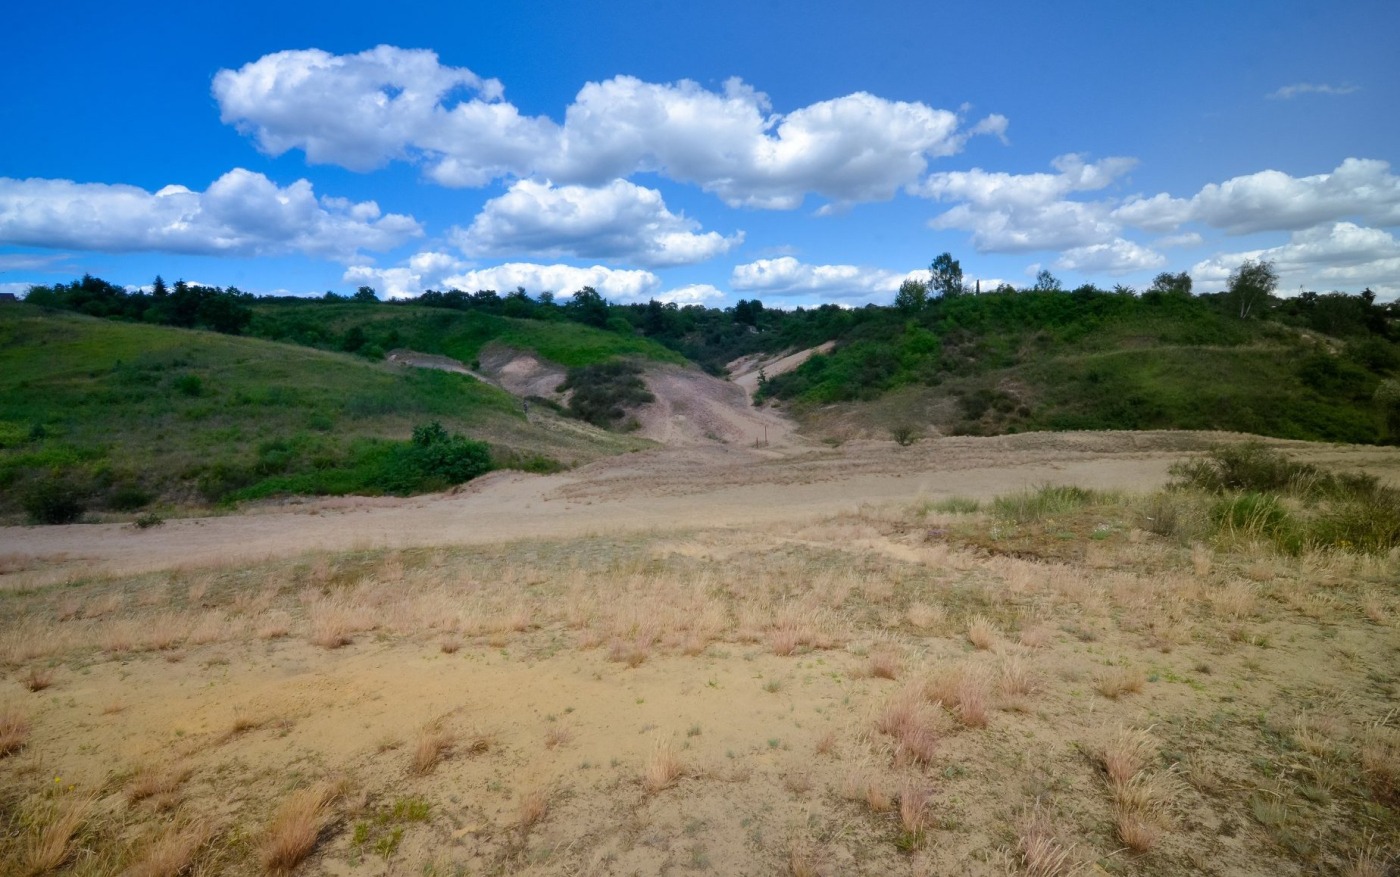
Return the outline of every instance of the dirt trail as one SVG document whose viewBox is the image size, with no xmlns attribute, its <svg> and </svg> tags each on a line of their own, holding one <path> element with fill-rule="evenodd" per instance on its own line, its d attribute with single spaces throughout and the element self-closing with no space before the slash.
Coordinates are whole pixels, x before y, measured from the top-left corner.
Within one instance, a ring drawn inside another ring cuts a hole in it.
<svg viewBox="0 0 1400 877">
<path fill-rule="evenodd" d="M 815 354 L 828 352 L 836 345 L 832 340 L 821 345 L 792 353 L 777 356 L 755 355 L 738 358 L 727 365 L 731 381 L 743 388 L 750 397 L 757 391 L 760 374 L 770 378 L 792 371 Z"/>
<path fill-rule="evenodd" d="M 1148 432 L 1036 434 L 982 438 L 944 438 L 901 449 L 888 442 L 852 442 L 836 449 L 795 445 L 768 449 L 716 444 L 675 447 L 611 457 L 566 473 L 542 477 L 504 471 L 489 475 L 456 492 L 412 498 L 350 498 L 297 501 L 229 516 L 173 520 L 144 532 L 116 524 L 0 528 L 0 586 L 26 586 L 92 572 L 130 572 L 261 559 L 324 550 L 489 543 L 516 538 L 741 526 L 785 521 L 800 522 L 869 504 L 963 495 L 983 499 L 1045 483 L 1071 483 L 1091 488 L 1147 490 L 1164 482 L 1169 464 L 1216 441 L 1242 437 L 1207 433 Z M 1365 468 L 1400 483 L 1400 452 L 1395 449 L 1279 442 L 1294 455 L 1343 468 Z"/>
</svg>

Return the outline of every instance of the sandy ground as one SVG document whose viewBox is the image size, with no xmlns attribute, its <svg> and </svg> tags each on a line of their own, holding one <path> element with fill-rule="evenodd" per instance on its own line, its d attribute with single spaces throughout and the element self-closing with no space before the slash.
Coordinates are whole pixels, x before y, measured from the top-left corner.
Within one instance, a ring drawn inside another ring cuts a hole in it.
<svg viewBox="0 0 1400 877">
<path fill-rule="evenodd" d="M 911 501 L 961 496 L 982 499 L 1046 483 L 1143 492 L 1164 482 L 1170 463 L 1232 435 L 1159 433 L 1029 435 L 812 446 L 795 437 L 766 447 L 711 441 L 622 455 L 551 477 L 497 472 L 444 496 L 292 502 L 139 530 L 117 525 L 0 529 L 0 716 L 22 716 L 28 737 L 0 761 L 0 874 L 35 872 L 42 831 L 75 806 L 84 829 L 57 846 L 63 874 L 260 874 L 281 806 L 301 789 L 332 788 L 297 873 L 346 875 L 459 874 L 987 875 L 1072 873 L 1032 867 L 1029 838 L 1040 837 L 1083 874 L 1338 875 L 1365 856 L 1393 857 L 1400 750 L 1393 722 L 1400 629 L 1394 558 L 1275 556 L 1248 548 L 1209 551 L 1144 534 L 1129 504 L 1023 533 L 910 510 Z M 1400 454 L 1393 449 L 1278 443 L 1296 457 L 1400 481 Z M 1105 753 L 1125 746 L 1143 751 L 1128 787 L 1105 781 Z M 1124 811 L 1149 835 L 1139 854 L 1124 847 Z"/>
<path fill-rule="evenodd" d="M 1043 433 L 1012 436 L 940 438 L 900 449 L 891 442 L 850 442 L 838 448 L 813 447 L 790 437 L 787 444 L 768 448 L 710 442 L 627 454 L 547 477 L 498 471 L 449 494 L 406 498 L 350 498 L 290 501 L 227 516 L 175 519 L 145 531 L 118 524 L 0 528 L 0 586 L 26 586 L 80 573 L 123 573 L 291 556 L 311 551 L 481 544 L 516 538 L 556 538 L 598 533 L 653 532 L 804 521 L 877 503 L 962 496 L 984 499 L 1048 483 L 1143 492 L 1164 483 L 1170 463 L 1212 444 L 1244 437 L 1205 433 L 1147 432 L 1143 433 Z M 1384 448 L 1275 442 L 1300 458 L 1346 469 L 1366 469 L 1400 483 L 1400 452 Z"/>
</svg>

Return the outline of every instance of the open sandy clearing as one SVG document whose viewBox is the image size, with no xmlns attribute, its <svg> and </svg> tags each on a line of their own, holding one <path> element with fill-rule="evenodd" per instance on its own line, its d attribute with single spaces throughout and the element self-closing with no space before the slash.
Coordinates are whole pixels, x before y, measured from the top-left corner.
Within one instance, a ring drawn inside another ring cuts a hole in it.
<svg viewBox="0 0 1400 877">
<path fill-rule="evenodd" d="M 429 528 L 414 548 L 369 548 L 363 533 L 324 531 L 335 551 L 299 551 L 289 538 L 260 562 L 203 566 L 230 548 L 210 539 L 207 555 L 159 542 L 148 572 L 79 575 L 73 559 L 56 561 L 67 583 L 0 595 L 0 750 L 0 820 L 0 858 L 9 870 L 70 873 L 579 874 L 1002 874 L 1006 873 L 1241 874 L 1365 873 L 1347 868 L 1394 857 L 1400 790 L 1398 559 L 1327 552 L 1281 557 L 1258 545 L 1194 546 L 1141 529 L 1149 506 L 1115 498 L 1032 523 L 939 512 L 909 499 L 999 492 L 1045 481 L 1117 484 L 1156 479 L 1195 437 L 1034 437 L 918 449 L 918 458 L 873 446 L 759 460 L 746 474 L 722 455 L 615 461 L 557 479 L 502 478 L 457 497 L 171 523 L 147 534 L 86 526 L 97 544 L 190 531 L 249 538 L 238 526 L 269 523 L 271 532 L 386 517 L 426 525 L 447 508 L 531 484 L 543 507 L 573 510 L 536 518 L 539 538 Z M 296 856 L 272 844 L 293 804 L 308 802 L 309 843 Z M 1312 447 L 1305 451 L 1393 472 L 1386 450 Z M 912 458 L 921 478 L 959 490 L 896 484 Z M 767 497 L 772 505 L 747 518 L 736 497 Z M 688 502 L 714 516 L 683 517 Z M 140 560 L 94 554 L 114 565 Z"/>
</svg>

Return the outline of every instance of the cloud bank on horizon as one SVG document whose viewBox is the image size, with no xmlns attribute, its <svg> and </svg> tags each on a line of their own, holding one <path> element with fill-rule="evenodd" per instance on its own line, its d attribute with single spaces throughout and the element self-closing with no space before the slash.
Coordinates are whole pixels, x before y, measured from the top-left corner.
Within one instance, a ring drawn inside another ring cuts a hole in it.
<svg viewBox="0 0 1400 877">
<path fill-rule="evenodd" d="M 442 61 L 435 51 L 382 45 L 353 54 L 301 48 L 272 52 L 213 74 L 211 90 L 219 122 L 243 135 L 269 169 L 232 168 L 212 181 L 168 180 L 154 191 L 124 182 L 0 176 L 0 273 L 81 263 L 76 254 L 177 254 L 225 259 L 294 258 L 329 263 L 347 285 L 370 285 L 396 298 L 435 288 L 549 290 L 564 294 L 588 284 L 613 300 L 717 304 L 742 296 L 780 298 L 779 304 L 888 302 L 903 279 L 920 274 L 932 254 L 948 249 L 968 264 L 986 260 L 980 276 L 1030 275 L 1041 265 L 1101 284 L 1186 267 L 1202 289 L 1217 288 L 1246 257 L 1274 260 L 1285 288 L 1374 289 L 1387 299 L 1400 294 L 1400 179 L 1385 158 L 1345 155 L 1302 176 L 1267 168 L 1200 182 L 1195 192 L 1141 191 L 1133 179 L 1146 165 L 1141 157 L 1070 152 L 1040 157 L 1031 172 L 987 169 L 996 160 L 1024 162 L 1006 115 L 886 98 L 862 89 L 785 109 L 754 85 L 732 76 L 712 88 L 687 79 L 654 83 L 629 74 L 583 83 L 571 101 L 549 113 L 527 112 L 509 98 L 506 83 Z M 438 217 L 382 210 L 379 203 L 411 204 L 414 190 L 399 183 L 405 168 L 418 178 L 411 186 L 469 206 Z M 1273 101 L 1345 99 L 1357 86 L 1300 82 L 1266 94 Z M 349 179 L 344 173 L 310 179 L 323 166 L 359 175 L 361 191 L 383 179 L 384 197 L 352 199 L 331 191 Z M 924 236 L 927 256 L 916 261 L 871 242 L 883 235 Z M 822 227 L 842 223 L 871 237 L 845 254 Z M 299 154 L 305 176 L 279 185 L 272 170 Z M 975 143 L 980 159 L 974 166 L 956 167 Z M 71 255 L 53 264 L 40 258 L 49 250 Z"/>
</svg>

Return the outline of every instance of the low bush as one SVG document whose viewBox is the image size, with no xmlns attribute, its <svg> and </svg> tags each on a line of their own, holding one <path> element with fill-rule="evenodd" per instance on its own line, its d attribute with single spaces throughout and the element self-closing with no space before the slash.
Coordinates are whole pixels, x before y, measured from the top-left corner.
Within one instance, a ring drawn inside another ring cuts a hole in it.
<svg viewBox="0 0 1400 877">
<path fill-rule="evenodd" d="M 71 480 L 60 476 L 43 476 L 30 483 L 24 491 L 22 497 L 22 506 L 34 523 L 52 525 L 73 523 L 80 520 L 85 511 L 86 492 Z"/>
<path fill-rule="evenodd" d="M 572 391 L 568 403 L 568 410 L 575 416 L 597 426 L 616 429 L 629 421 L 628 410 L 653 401 L 655 397 L 647 389 L 641 377 L 641 365 L 621 359 L 605 363 L 571 368 L 566 379 L 558 388 L 559 392 Z"/>
</svg>

